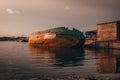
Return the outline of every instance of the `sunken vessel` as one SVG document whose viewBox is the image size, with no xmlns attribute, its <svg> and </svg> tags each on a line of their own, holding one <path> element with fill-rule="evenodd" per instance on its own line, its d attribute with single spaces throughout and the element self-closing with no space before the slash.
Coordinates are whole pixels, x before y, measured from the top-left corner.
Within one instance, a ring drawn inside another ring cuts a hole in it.
<svg viewBox="0 0 120 80">
<path fill-rule="evenodd" d="M 78 47 L 82 47 L 84 46 L 85 38 L 82 32 L 74 28 L 70 29 L 65 27 L 56 27 L 58 28 L 54 28 L 43 31 L 35 32 L 30 35 L 28 43 L 30 46 L 46 47 L 57 48 L 62 48 L 67 47 L 65 48 Z"/>
</svg>

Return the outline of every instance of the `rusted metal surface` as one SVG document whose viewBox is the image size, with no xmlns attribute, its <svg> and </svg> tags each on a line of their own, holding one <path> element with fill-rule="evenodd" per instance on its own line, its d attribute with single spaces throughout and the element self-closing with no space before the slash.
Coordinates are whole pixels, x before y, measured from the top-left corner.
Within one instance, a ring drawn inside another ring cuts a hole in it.
<svg viewBox="0 0 120 80">
<path fill-rule="evenodd" d="M 47 48 L 52 47 L 82 47 L 84 46 L 85 38 L 83 34 L 81 34 L 83 33 L 77 30 L 78 29 L 73 29 L 71 30 L 67 28 L 63 27 L 57 27 L 59 28 L 55 28 L 44 31 L 32 33 L 30 37 L 29 38 L 29 43 L 28 41 L 29 45 L 35 45 L 41 47 L 49 47 Z"/>
<path fill-rule="evenodd" d="M 80 40 L 78 38 L 68 37 L 70 36 L 66 37 L 68 36 L 64 37 L 60 35 L 57 35 L 55 38 L 51 39 L 44 39 L 45 36 L 41 36 L 37 38 L 32 39 L 34 38 L 30 39 L 29 40 L 29 45 L 38 45 L 40 47 L 70 47 L 74 46 L 78 44 Z M 38 36 L 39 36 L 39 35 L 38 34 Z"/>
</svg>

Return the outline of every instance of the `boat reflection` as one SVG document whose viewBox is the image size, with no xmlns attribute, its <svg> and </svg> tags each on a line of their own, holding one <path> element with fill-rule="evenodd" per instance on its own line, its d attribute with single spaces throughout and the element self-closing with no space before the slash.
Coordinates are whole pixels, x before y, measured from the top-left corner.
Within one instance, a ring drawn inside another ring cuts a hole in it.
<svg viewBox="0 0 120 80">
<path fill-rule="evenodd" d="M 102 50 L 104 49 L 100 50 L 98 50 L 96 55 L 97 57 L 97 62 L 98 72 L 101 73 L 120 73 L 120 50 L 111 49 L 107 50 L 109 49 Z"/>
<path fill-rule="evenodd" d="M 44 49 L 46 48 L 42 49 L 44 48 L 33 47 L 29 46 L 29 50 L 31 55 L 33 64 L 38 66 L 39 64 L 40 68 L 42 65 L 42 67 L 44 66 L 48 67 L 53 66 L 65 66 L 63 67 L 68 66 L 76 66 L 83 65 L 84 55 L 84 50 L 82 49 L 78 49 L 64 48 L 50 48 Z"/>
</svg>

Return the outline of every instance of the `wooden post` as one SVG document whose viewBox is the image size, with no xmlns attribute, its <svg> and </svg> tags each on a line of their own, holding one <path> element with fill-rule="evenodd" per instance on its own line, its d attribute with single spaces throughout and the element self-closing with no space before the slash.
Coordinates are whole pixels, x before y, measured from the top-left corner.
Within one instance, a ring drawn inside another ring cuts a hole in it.
<svg viewBox="0 0 120 80">
<path fill-rule="evenodd" d="M 108 41 L 108 49 L 110 49 L 110 41 Z"/>
<path fill-rule="evenodd" d="M 95 45 L 95 52 L 97 49 L 97 44 L 96 39 L 94 39 Z"/>
<path fill-rule="evenodd" d="M 108 55 L 110 55 L 110 41 L 108 41 Z"/>
<path fill-rule="evenodd" d="M 95 43 L 95 50 L 97 46 L 96 45 L 96 40 Z"/>
</svg>

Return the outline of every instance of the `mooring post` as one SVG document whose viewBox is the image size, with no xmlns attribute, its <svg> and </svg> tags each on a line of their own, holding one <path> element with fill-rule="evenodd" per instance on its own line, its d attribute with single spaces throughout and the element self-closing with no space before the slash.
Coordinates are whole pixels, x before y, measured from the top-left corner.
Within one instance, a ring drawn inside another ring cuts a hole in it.
<svg viewBox="0 0 120 80">
<path fill-rule="evenodd" d="M 96 48 L 96 40 L 95 42 L 95 50 Z"/>
<path fill-rule="evenodd" d="M 95 52 L 97 48 L 97 43 L 95 38 L 94 40 L 95 44 L 94 43 L 95 48 Z"/>
<path fill-rule="evenodd" d="M 110 49 L 110 41 L 108 41 L 108 49 Z"/>
</svg>

